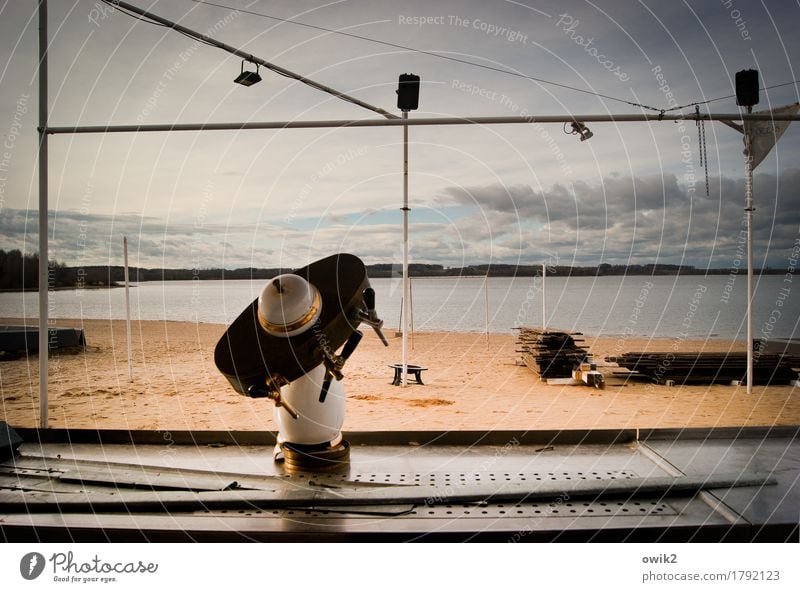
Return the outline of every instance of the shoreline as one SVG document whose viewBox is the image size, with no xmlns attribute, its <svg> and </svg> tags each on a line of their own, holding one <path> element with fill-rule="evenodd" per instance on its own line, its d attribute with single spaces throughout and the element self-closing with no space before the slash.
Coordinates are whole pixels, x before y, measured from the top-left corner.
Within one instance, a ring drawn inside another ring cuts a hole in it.
<svg viewBox="0 0 800 592">
<path fill-rule="evenodd" d="M 116 288 L 125 288 L 124 284 L 120 284 L 105 285 L 66 286 L 61 286 L 50 288 L 48 288 L 48 292 L 70 291 L 89 290 L 98 290 Z M 4 289 L 0 289 L 0 294 L 5 293 L 38 293 L 39 292 L 38 288 L 26 289 L 23 288 L 19 289 L 8 288 Z M 129 287 L 137 287 L 131 283 Z"/>
<path fill-rule="evenodd" d="M 582 386 L 560 386 L 543 384 L 527 367 L 516 365 L 516 335 L 491 333 L 487 340 L 486 333 L 414 333 L 408 362 L 429 368 L 422 375 L 425 385 L 391 386 L 391 364 L 399 362 L 402 339 L 387 331 L 388 349 L 368 332 L 344 368 L 347 407 L 343 429 L 348 431 L 628 429 L 800 425 L 800 398 L 792 385 L 755 386 L 753 396 L 746 396 L 745 388 L 723 385 L 664 386 L 624 379 L 613 374 L 616 367 L 602 360 L 621 351 L 672 351 L 674 339 L 584 336 L 585 344 L 608 380 L 604 391 Z M 128 379 L 125 320 L 59 319 L 59 323 L 84 328 L 88 346 L 84 353 L 51 355 L 49 378 L 49 414 L 53 428 L 179 430 L 245 430 L 276 431 L 272 402 L 237 395 L 213 364 L 213 348 L 227 326 L 210 323 L 174 321 L 134 321 L 132 327 L 134 381 Z M 1 418 L 18 427 L 34 427 L 38 420 L 38 356 L 0 363 Z M 681 339 L 682 351 L 744 350 L 744 342 Z"/>
<path fill-rule="evenodd" d="M 718 334 L 702 335 L 690 335 L 677 337 L 653 336 L 644 334 L 622 333 L 607 333 L 601 336 L 579 332 L 571 332 L 553 326 L 550 330 L 562 331 L 587 339 L 629 339 L 637 341 L 684 342 L 706 342 L 713 341 L 728 344 L 736 344 L 744 351 L 745 341 L 722 337 Z M 190 325 L 216 326 L 224 328 L 229 326 L 218 322 L 199 320 L 147 319 L 131 318 L 131 324 L 140 323 L 184 323 Z M 125 322 L 125 318 L 93 318 L 87 317 L 80 319 L 69 317 L 48 317 L 49 322 L 67 322 L 72 323 L 120 321 Z M 414 331 L 412 335 L 426 335 L 431 334 L 480 336 L 485 338 L 486 331 L 478 331 L 435 330 L 437 331 Z M 38 327 L 38 316 L 24 318 L 0 317 L 0 324 L 5 325 L 13 324 Z M 520 328 L 513 328 L 508 332 L 490 332 L 489 336 L 515 336 Z M 399 332 L 401 328 L 388 325 L 382 327 L 383 331 Z M 775 337 L 775 339 L 786 339 L 783 337 Z M 738 347 L 731 351 L 738 351 Z"/>
</svg>

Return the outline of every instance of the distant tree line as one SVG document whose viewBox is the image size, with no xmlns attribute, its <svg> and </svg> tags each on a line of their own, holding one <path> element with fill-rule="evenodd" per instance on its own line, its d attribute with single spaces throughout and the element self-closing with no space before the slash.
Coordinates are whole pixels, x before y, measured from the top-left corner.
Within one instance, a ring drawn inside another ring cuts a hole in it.
<svg viewBox="0 0 800 592">
<path fill-rule="evenodd" d="M 130 267 L 128 272 L 131 282 L 187 280 L 268 279 L 291 270 L 279 268 L 240 268 L 229 270 L 219 268 L 201 269 L 171 269 Z M 548 266 L 546 275 L 551 276 L 678 275 L 726 275 L 731 271 L 727 268 L 707 269 L 686 265 L 660 264 L 628 265 L 615 265 L 603 263 L 597 266 Z M 120 266 L 93 266 L 73 267 L 51 260 L 48 275 L 49 288 L 61 288 L 65 287 L 86 288 L 118 285 L 124 281 L 124 268 Z M 486 264 L 447 268 L 441 264 L 409 264 L 409 276 L 414 277 L 448 277 L 471 276 L 509 277 L 533 277 L 542 274 L 542 265 Z M 0 249 L 0 290 L 33 290 L 38 288 L 38 254 L 23 254 L 20 250 L 5 251 Z M 367 265 L 368 276 L 374 278 L 398 277 L 402 275 L 402 265 L 393 263 Z M 783 271 L 766 268 L 755 272 L 764 274 L 779 273 Z"/>
<path fill-rule="evenodd" d="M 38 279 L 39 261 L 38 254 L 24 254 L 19 250 L 4 251 L 0 248 L 0 290 L 34 290 L 38 288 Z M 52 287 L 63 287 L 72 285 L 68 268 L 64 264 L 54 261 L 50 264 L 49 277 L 49 282 Z"/>
<path fill-rule="evenodd" d="M 613 265 L 604 263 L 597 266 L 547 266 L 547 276 L 604 276 L 637 275 L 647 276 L 662 275 L 727 275 L 731 268 L 699 268 L 689 265 L 659 264 L 629 265 Z M 542 275 L 542 265 L 482 264 L 462 267 L 446 268 L 441 265 L 417 264 L 409 264 L 409 275 L 413 277 L 469 276 L 510 277 L 535 277 Z M 398 264 L 378 264 L 366 266 L 370 277 L 396 277 L 402 274 L 402 266 Z M 766 268 L 754 272 L 766 274 L 782 273 L 781 270 Z"/>
</svg>

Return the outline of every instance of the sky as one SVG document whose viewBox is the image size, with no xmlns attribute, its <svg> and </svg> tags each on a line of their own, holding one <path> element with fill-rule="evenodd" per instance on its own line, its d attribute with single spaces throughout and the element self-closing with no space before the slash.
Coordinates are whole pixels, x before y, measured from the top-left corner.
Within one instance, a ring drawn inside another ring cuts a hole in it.
<svg viewBox="0 0 800 592">
<path fill-rule="evenodd" d="M 735 72 L 755 68 L 765 89 L 756 111 L 794 103 L 800 98 L 794 62 L 800 53 L 800 2 L 727 0 L 681 1 L 484 0 L 399 2 L 356 0 L 290 2 L 219 0 L 216 6 L 190 0 L 133 0 L 134 4 L 396 114 L 397 76 L 408 72 L 421 76 L 420 106 L 409 117 L 607 114 L 637 113 L 700 102 L 701 112 L 738 113 L 733 94 Z M 177 268 L 297 267 L 336 252 L 352 252 L 369 263 L 399 262 L 402 257 L 402 129 L 381 128 L 56 135 L 49 142 L 50 258 L 72 265 L 122 264 L 122 236 L 128 237 L 132 266 Z M 411 127 L 409 133 L 410 261 L 455 266 L 488 263 L 581 265 L 663 263 L 726 268 L 741 264 L 744 196 L 742 134 L 717 122 L 704 125 L 706 165 L 701 167 L 700 131 L 694 122 L 590 123 L 594 136 L 583 143 L 559 124 Z M 164 28 L 138 20 L 94 0 L 63 0 L 49 2 L 49 125 L 127 124 L 358 119 L 381 119 L 379 115 L 263 69 L 262 82 L 248 88 L 231 83 L 242 67 L 241 59 Z M 37 3 L 11 0 L 0 4 L 0 234 L 0 248 L 37 251 Z M 800 242 L 800 125 L 794 124 L 755 173 L 755 265 L 787 268 Z M 389 45 L 305 26 L 299 23 L 382 41 Z"/>
</svg>

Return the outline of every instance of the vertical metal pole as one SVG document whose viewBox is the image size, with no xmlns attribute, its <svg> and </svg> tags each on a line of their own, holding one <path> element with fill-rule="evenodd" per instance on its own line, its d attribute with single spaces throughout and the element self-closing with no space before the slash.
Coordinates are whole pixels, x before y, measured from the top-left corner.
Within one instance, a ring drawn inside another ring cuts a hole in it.
<svg viewBox="0 0 800 592">
<path fill-rule="evenodd" d="M 747 226 L 747 263 L 748 267 L 747 284 L 747 384 L 746 391 L 748 395 L 752 394 L 753 380 L 753 317 L 752 313 L 753 301 L 753 201 L 753 173 L 752 138 L 747 132 L 747 126 L 745 126 L 745 136 L 747 149 L 746 160 L 746 200 L 745 207 Z M 752 113 L 752 107 L 747 107 L 748 113 Z"/>
<path fill-rule="evenodd" d="M 486 338 L 487 352 L 490 348 L 489 323 L 489 302 L 488 285 L 489 277 L 487 272 L 487 276 L 485 278 L 485 328 Z"/>
<path fill-rule="evenodd" d="M 412 352 L 414 349 L 414 322 L 413 299 L 413 283 L 409 276 L 409 308 L 410 312 L 409 316 L 410 326 L 410 348 Z"/>
<path fill-rule="evenodd" d="M 407 383 L 408 353 L 409 303 L 410 298 L 409 293 L 408 256 L 408 215 L 409 211 L 408 202 L 408 125 L 403 125 L 403 239 L 403 275 L 402 346 L 402 385 L 406 387 Z M 403 121 L 406 122 L 408 118 L 408 111 L 404 110 L 402 114 Z"/>
<path fill-rule="evenodd" d="M 48 43 L 47 22 L 47 0 L 39 0 L 38 12 L 39 28 L 39 68 L 38 73 L 39 95 L 39 142 L 38 165 L 39 203 L 38 222 L 39 238 L 38 283 L 39 305 L 39 330 L 38 334 L 39 354 L 39 405 L 40 409 L 39 428 L 48 429 L 48 364 L 49 360 L 48 309 L 49 270 L 48 259 L 48 138 L 46 130 L 48 123 L 48 96 L 47 47 Z"/>
<path fill-rule="evenodd" d="M 546 308 L 545 289 L 546 267 L 546 263 L 543 263 L 542 266 L 542 324 L 542 328 L 543 332 L 546 331 L 547 324 L 546 321 Z"/>
<path fill-rule="evenodd" d="M 128 355 L 128 361 L 129 379 L 133 382 L 132 355 L 131 322 L 130 315 L 129 281 L 128 252 L 128 246 L 127 237 L 123 236 L 124 262 L 124 272 L 125 294 L 126 316 L 127 351 Z"/>
</svg>

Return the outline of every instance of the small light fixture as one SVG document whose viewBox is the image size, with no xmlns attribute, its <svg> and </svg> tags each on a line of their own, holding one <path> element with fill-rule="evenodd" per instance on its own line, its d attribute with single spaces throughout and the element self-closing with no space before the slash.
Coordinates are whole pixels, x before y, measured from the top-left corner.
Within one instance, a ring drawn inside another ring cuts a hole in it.
<svg viewBox="0 0 800 592">
<path fill-rule="evenodd" d="M 234 80 L 235 83 L 248 87 L 254 85 L 262 80 L 258 72 L 258 64 L 256 64 L 256 72 L 244 70 L 244 66 L 245 60 L 243 60 L 241 67 L 241 73 Z"/>
<path fill-rule="evenodd" d="M 572 122 L 571 125 L 572 130 L 571 134 L 576 134 L 580 136 L 580 141 L 585 141 L 593 137 L 593 133 L 587 128 L 585 124 L 578 122 Z"/>
</svg>

